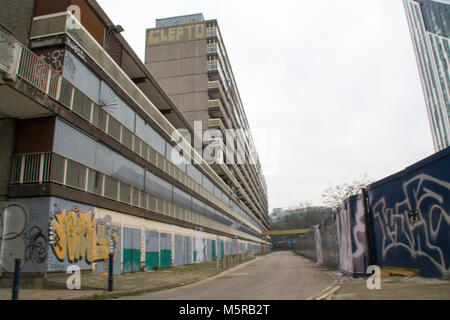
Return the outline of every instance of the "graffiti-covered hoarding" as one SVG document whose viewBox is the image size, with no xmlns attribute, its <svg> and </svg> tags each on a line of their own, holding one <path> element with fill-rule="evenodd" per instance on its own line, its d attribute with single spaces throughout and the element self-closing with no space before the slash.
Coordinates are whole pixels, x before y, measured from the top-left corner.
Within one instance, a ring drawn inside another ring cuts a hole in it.
<svg viewBox="0 0 450 320">
<path fill-rule="evenodd" d="M 336 267 L 339 267 L 339 242 L 336 221 L 336 217 L 331 217 L 315 228 L 316 234 L 317 262 Z"/>
<path fill-rule="evenodd" d="M 337 227 L 339 258 L 339 269 L 344 272 L 349 273 L 353 273 L 353 261 L 352 250 L 351 229 L 350 218 L 346 201 L 340 208 L 337 217 Z"/>
<path fill-rule="evenodd" d="M 368 186 L 370 206 L 370 213 L 374 246 L 374 255 L 375 263 L 382 266 L 389 266 L 414 269 L 418 269 L 422 276 L 440 277 L 449 278 L 450 272 L 450 175 L 450 147 L 392 176 Z"/>
<path fill-rule="evenodd" d="M 94 212 L 94 208 L 90 206 L 56 198 L 51 198 L 50 205 L 49 228 L 49 244 L 48 271 L 66 271 L 69 265 L 75 264 L 83 270 L 92 270 L 95 262 L 103 271 L 105 268 L 105 263 L 109 258 L 109 253 L 114 253 L 114 261 L 120 263 L 120 227 L 113 225 L 104 219 L 97 220 Z M 114 268 L 120 271 L 120 265 Z"/>
<path fill-rule="evenodd" d="M 361 194 L 348 198 L 347 207 L 351 228 L 351 242 L 353 265 L 353 269 L 352 271 L 355 276 L 361 276 L 366 274 L 367 267 L 369 266 L 369 255 L 367 239 L 366 220 L 366 214 L 364 204 L 364 199 Z"/>
<path fill-rule="evenodd" d="M 40 273 L 46 272 L 46 265 L 49 253 L 48 250 L 48 223 L 50 207 L 50 198 L 27 198 L 25 199 L 15 199 L 8 202 L 1 210 L 0 221 L 0 273 L 4 272 L 9 273 L 14 272 L 15 259 L 21 259 L 21 272 Z"/>
<path fill-rule="evenodd" d="M 57 271 L 66 272 L 69 265 L 77 265 L 82 270 L 96 270 L 102 272 L 106 271 L 110 252 L 114 253 L 114 268 L 116 273 L 120 272 L 121 266 L 120 227 L 113 225 L 106 219 L 97 219 L 92 206 L 73 202 L 53 197 L 42 197 L 38 198 L 20 198 L 9 201 L 6 207 L 1 209 L 0 230 L 0 258 L 2 272 L 14 272 L 14 259 L 21 259 L 21 272 L 35 273 L 53 272 Z"/>
</svg>

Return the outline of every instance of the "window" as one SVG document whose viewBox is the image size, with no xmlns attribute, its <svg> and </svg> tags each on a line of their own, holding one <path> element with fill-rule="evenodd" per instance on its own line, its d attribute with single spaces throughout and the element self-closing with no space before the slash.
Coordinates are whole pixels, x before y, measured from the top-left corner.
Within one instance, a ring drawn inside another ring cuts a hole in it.
<svg viewBox="0 0 450 320">
<path fill-rule="evenodd" d="M 215 27 L 208 27 L 206 31 L 207 33 L 207 37 L 213 37 L 217 36 L 217 28 Z"/>
</svg>

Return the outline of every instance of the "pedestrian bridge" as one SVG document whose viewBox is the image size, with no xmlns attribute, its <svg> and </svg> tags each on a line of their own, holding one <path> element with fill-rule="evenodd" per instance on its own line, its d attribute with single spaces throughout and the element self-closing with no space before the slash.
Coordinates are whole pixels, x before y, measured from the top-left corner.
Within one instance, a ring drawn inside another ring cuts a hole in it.
<svg viewBox="0 0 450 320">
<path fill-rule="evenodd" d="M 266 236 L 288 235 L 295 234 L 304 234 L 308 233 L 311 229 L 295 229 L 291 230 L 272 230 L 263 232 L 263 235 Z"/>
</svg>

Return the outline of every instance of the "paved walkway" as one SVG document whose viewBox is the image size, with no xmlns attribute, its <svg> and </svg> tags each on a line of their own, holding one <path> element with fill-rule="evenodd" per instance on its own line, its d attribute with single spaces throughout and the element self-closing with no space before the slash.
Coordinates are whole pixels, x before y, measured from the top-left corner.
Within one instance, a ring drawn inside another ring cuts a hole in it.
<svg viewBox="0 0 450 320">
<path fill-rule="evenodd" d="M 382 278 L 381 290 L 368 290 L 366 284 L 366 279 L 355 279 L 345 276 L 333 269 L 318 265 L 307 259 L 288 251 L 259 256 L 240 265 L 230 266 L 224 269 L 216 270 L 216 262 L 209 262 L 154 271 L 123 274 L 114 276 L 114 294 L 107 293 L 108 274 L 82 274 L 81 281 L 82 290 L 68 290 L 66 286 L 68 275 L 64 274 L 49 277 L 45 289 L 21 289 L 19 295 L 20 300 L 104 299 L 117 298 L 139 300 L 169 300 L 173 299 L 190 300 L 299 300 L 307 299 L 332 300 L 450 300 L 450 281 L 417 277 L 394 277 Z M 0 288 L 0 300 L 11 300 L 11 288 Z"/>
<path fill-rule="evenodd" d="M 125 297 L 121 299 L 146 300 L 303 300 L 314 297 L 338 281 L 338 276 L 328 269 L 318 266 L 307 260 L 289 251 L 282 251 L 260 257 L 255 260 L 212 278 L 193 285 L 164 291 L 151 293 L 138 296 Z"/>
<path fill-rule="evenodd" d="M 366 279 L 350 279 L 337 290 L 326 298 L 329 300 L 450 300 L 450 280 L 422 278 L 423 277 L 404 277 L 396 276 L 381 279 L 381 290 L 367 290 Z"/>
<path fill-rule="evenodd" d="M 219 270 L 216 269 L 218 263 L 214 262 L 207 262 L 203 263 L 170 268 L 166 268 L 154 271 L 130 273 L 114 276 L 114 293 L 107 292 L 108 284 L 108 274 L 97 274 L 89 273 L 81 275 L 81 290 L 68 290 L 66 282 L 70 275 L 66 274 L 62 274 L 49 276 L 44 289 L 28 289 L 20 288 L 19 300 L 56 300 L 79 299 L 102 299 L 132 294 L 133 295 L 151 291 L 167 289 L 194 283 L 212 276 L 236 266 L 237 264 L 231 265 L 222 270 L 222 263 Z M 0 288 L 0 300 L 7 300 L 11 299 L 11 288 Z"/>
</svg>

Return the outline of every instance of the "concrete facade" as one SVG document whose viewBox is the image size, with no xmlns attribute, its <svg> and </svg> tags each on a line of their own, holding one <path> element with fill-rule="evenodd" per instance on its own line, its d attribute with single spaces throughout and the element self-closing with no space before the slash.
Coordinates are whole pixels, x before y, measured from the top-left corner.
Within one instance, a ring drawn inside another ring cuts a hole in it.
<svg viewBox="0 0 450 320">
<path fill-rule="evenodd" d="M 159 42 L 151 45 L 151 49 L 146 50 L 146 65 L 186 118 L 192 127 L 194 127 L 194 121 L 202 121 L 202 126 L 204 130 L 208 129 L 208 121 L 209 117 L 208 112 L 208 90 L 207 59 L 207 43 L 206 36 L 202 39 L 194 39 L 180 42 L 172 43 Z M 150 43 L 149 37 L 150 31 L 148 31 L 147 44 Z"/>
<path fill-rule="evenodd" d="M 31 26 L 31 22 L 34 12 L 35 0 L 0 0 L 0 23 L 10 30 L 13 34 L 14 37 L 23 43 L 28 44 L 28 42 Z M 8 7 L 8 10 L 3 9 Z"/>
<path fill-rule="evenodd" d="M 209 129 L 221 130 L 224 137 L 224 130 L 245 130 L 251 134 L 232 71 L 218 25 L 216 20 L 199 21 L 182 23 L 191 16 L 157 19 L 157 24 L 164 27 L 147 29 L 145 63 L 155 77 L 193 128 L 196 121 L 201 121 L 203 133 Z M 243 204 L 264 224 L 269 225 L 267 199 L 267 191 L 263 174 L 258 160 L 258 164 L 250 163 L 235 165 L 226 164 L 228 169 L 218 166 L 214 167 L 217 173 L 233 190 L 242 190 L 238 195 Z M 253 153 L 254 147 L 252 138 L 244 142 L 246 154 Z M 224 138 L 224 146 L 228 146 Z M 204 142 L 204 147 L 208 144 Z"/>
</svg>

